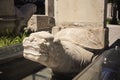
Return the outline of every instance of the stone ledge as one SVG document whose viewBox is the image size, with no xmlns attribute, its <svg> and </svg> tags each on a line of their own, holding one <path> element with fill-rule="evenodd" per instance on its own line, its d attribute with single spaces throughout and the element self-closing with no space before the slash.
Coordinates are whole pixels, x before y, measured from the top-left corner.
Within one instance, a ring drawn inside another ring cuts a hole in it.
<svg viewBox="0 0 120 80">
<path fill-rule="evenodd" d="M 18 44 L 10 46 L 0 48 L 0 64 L 5 63 L 9 61 L 13 60 L 17 58 L 23 57 L 22 54 L 23 49 L 22 44 Z"/>
</svg>

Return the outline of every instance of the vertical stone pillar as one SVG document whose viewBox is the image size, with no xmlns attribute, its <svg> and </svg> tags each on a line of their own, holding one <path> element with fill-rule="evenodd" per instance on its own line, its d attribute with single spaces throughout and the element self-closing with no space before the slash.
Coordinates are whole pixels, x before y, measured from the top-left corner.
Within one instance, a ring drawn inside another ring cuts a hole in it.
<svg viewBox="0 0 120 80">
<path fill-rule="evenodd" d="M 54 17 L 54 0 L 45 0 L 45 15 L 49 16 L 50 17 Z"/>
<path fill-rule="evenodd" d="M 14 4 L 14 0 L 0 0 L 0 17 L 3 16 L 14 16 L 15 14 Z"/>
<path fill-rule="evenodd" d="M 104 14 L 104 4 L 105 0 L 55 0 L 55 15 L 56 23 L 60 24 L 63 23 L 68 23 L 72 22 L 71 23 L 75 22 L 82 23 L 98 23 L 103 24 Z"/>
<path fill-rule="evenodd" d="M 3 33 L 1 34 L 6 34 L 7 33 L 8 34 L 12 32 L 15 26 L 15 13 L 14 0 L 0 0 L 0 34 Z"/>
</svg>

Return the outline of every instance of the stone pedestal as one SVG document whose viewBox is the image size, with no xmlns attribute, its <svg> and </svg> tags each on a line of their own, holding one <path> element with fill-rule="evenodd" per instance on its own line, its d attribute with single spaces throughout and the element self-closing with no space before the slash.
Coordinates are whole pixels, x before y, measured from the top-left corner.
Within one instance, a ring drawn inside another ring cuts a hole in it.
<svg viewBox="0 0 120 80">
<path fill-rule="evenodd" d="M 14 17 L 10 18 L 6 17 L 8 18 L 0 18 L 0 34 L 5 35 L 3 34 L 8 34 L 13 33 L 14 28 L 16 27 L 16 22 L 15 24 L 16 20 Z"/>
<path fill-rule="evenodd" d="M 54 6 L 55 10 L 54 15 L 55 15 L 56 23 L 58 24 L 70 22 L 76 22 L 81 23 L 81 22 L 85 23 L 83 22 L 90 23 L 101 23 L 99 24 L 103 23 L 104 19 L 104 6 L 105 0 L 55 0 L 54 5 L 55 3 L 55 8 Z"/>
</svg>

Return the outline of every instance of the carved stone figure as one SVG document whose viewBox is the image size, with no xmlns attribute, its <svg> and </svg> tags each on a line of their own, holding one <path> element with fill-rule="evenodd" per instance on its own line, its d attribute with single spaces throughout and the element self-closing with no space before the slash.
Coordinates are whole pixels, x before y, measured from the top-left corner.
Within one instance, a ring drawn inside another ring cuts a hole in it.
<svg viewBox="0 0 120 80">
<path fill-rule="evenodd" d="M 58 32 L 57 34 L 53 35 L 48 32 L 43 31 L 39 32 L 33 33 L 28 37 L 24 39 L 23 43 L 24 49 L 24 57 L 31 60 L 39 63 L 51 68 L 54 72 L 65 74 L 75 74 L 79 72 L 84 68 L 90 63 L 91 63 L 93 59 L 97 53 L 96 51 L 101 51 L 104 47 L 104 46 L 98 38 L 92 31 L 93 30 L 88 29 L 76 28 L 67 28 Z"/>
</svg>

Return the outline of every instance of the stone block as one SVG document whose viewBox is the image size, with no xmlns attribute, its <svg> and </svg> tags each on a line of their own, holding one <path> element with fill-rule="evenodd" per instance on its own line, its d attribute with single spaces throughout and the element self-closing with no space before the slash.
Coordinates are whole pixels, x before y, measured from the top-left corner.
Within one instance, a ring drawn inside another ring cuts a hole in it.
<svg viewBox="0 0 120 80">
<path fill-rule="evenodd" d="M 104 9 L 105 5 L 104 7 L 105 0 L 55 0 L 55 11 L 54 13 L 57 25 L 58 24 L 72 22 L 76 22 L 80 23 L 84 22 L 83 23 L 85 22 L 88 23 L 86 22 L 91 23 L 89 22 L 94 23 L 92 22 L 97 23 L 103 23 L 104 19 Z"/>
<path fill-rule="evenodd" d="M 16 25 L 15 20 L 16 20 L 15 17 L 15 13 L 14 0 L 1 0 L 0 3 L 0 34 L 4 34 L 8 33 L 6 34 L 12 33 L 13 30 Z"/>
<path fill-rule="evenodd" d="M 15 17 L 4 17 L 0 18 L 0 34 L 8 34 L 12 33 L 16 25 L 16 21 Z"/>
<path fill-rule="evenodd" d="M 109 29 L 109 46 L 113 45 L 119 38 L 120 40 L 120 26 L 118 25 L 107 25 L 107 26 Z"/>
<path fill-rule="evenodd" d="M 15 14 L 14 1 L 15 0 L 0 0 L 0 17 L 3 16 L 14 16 Z"/>
<path fill-rule="evenodd" d="M 38 31 L 50 28 L 54 26 L 55 25 L 54 18 L 43 15 L 33 15 L 28 22 L 28 27 L 26 27 L 32 31 Z"/>
</svg>

